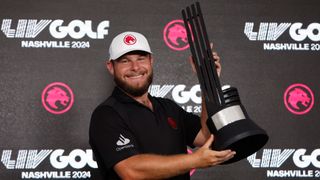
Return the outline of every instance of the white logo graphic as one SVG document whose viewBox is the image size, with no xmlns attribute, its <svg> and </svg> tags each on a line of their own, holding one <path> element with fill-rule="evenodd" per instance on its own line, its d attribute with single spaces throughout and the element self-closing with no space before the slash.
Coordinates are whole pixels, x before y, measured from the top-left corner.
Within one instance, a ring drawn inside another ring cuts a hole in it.
<svg viewBox="0 0 320 180">
<path fill-rule="evenodd" d="M 174 85 L 168 85 L 166 84 L 162 86 L 160 85 L 151 85 L 148 90 L 151 95 L 153 96 L 165 98 L 164 97 L 171 94 L 173 100 L 179 104 L 184 109 L 188 112 L 199 113 L 201 112 L 201 91 L 200 86 L 199 84 L 192 86 L 189 90 L 186 85 L 182 84 Z M 194 105 L 190 104 L 192 105 L 188 104 L 191 103 L 196 104 Z"/>
<path fill-rule="evenodd" d="M 172 89 L 172 96 L 174 101 L 180 104 L 188 103 L 190 100 L 194 103 L 199 104 L 201 103 L 201 92 L 200 85 L 198 84 L 193 86 L 190 90 L 186 90 L 186 88 L 187 86 L 183 84 L 178 84 L 180 85 L 163 85 L 160 89 L 160 85 L 152 85 L 149 87 L 149 91 L 152 96 L 161 97 L 165 97 Z"/>
<path fill-rule="evenodd" d="M 48 157 L 50 157 L 50 162 L 53 167 L 57 169 L 61 169 L 65 168 L 69 165 L 75 169 L 79 169 L 83 168 L 87 165 L 93 168 L 97 168 L 97 163 L 93 159 L 93 153 L 91 149 L 82 150 L 80 149 L 76 149 L 72 150 L 69 154 L 65 154 L 65 149 L 58 149 L 54 150 L 50 149 L 46 149 L 44 150 L 19 150 L 16 155 L 12 153 L 14 150 L 3 150 L 1 157 L 1 163 L 8 169 L 35 169 Z M 13 158 L 16 157 L 16 159 Z"/>
<path fill-rule="evenodd" d="M 33 19 L 20 19 L 16 20 L 10 19 L 3 19 L 0 27 L 3 34 L 8 38 L 21 39 L 21 48 L 72 48 L 82 49 L 91 48 L 90 41 L 82 40 L 83 38 L 88 39 L 104 39 L 107 34 L 108 36 L 108 30 L 110 26 L 110 22 L 106 20 L 100 22 L 95 26 L 92 20 L 86 20 L 82 21 L 77 19 L 66 22 L 61 19 L 39 19 L 41 20 Z M 55 39 L 47 40 L 40 40 L 41 37 L 37 36 L 42 32 L 49 33 L 44 29 L 48 29 L 50 35 Z M 70 38 L 73 40 L 64 40 L 64 38 Z"/>
<path fill-rule="evenodd" d="M 291 38 L 296 41 L 302 41 L 306 39 L 307 38 L 311 40 L 312 41 L 320 41 L 320 34 L 319 32 L 320 28 L 320 24 L 318 23 L 312 23 L 307 26 L 302 23 L 299 22 L 295 23 L 273 23 L 275 22 L 269 23 L 263 22 L 259 24 L 259 29 L 257 33 L 253 31 L 254 27 L 254 23 L 252 22 L 246 22 L 245 25 L 244 32 L 249 39 L 249 40 L 254 41 L 275 41 L 288 29 L 289 29 L 289 33 Z M 306 28 L 303 27 L 306 26 Z"/>
<path fill-rule="evenodd" d="M 264 41 L 263 46 L 263 50 L 288 50 L 292 51 L 295 50 L 304 51 L 308 50 L 315 51 L 320 51 L 320 43 L 316 43 L 320 41 L 320 23 L 316 23 L 304 24 L 299 22 L 291 23 L 261 22 L 258 25 L 253 22 L 245 22 L 244 33 L 250 41 Z M 290 42 L 281 42 L 277 39 L 283 35 L 286 31 L 291 38 Z M 302 42 L 306 40 L 312 41 L 314 43 Z"/>
<path fill-rule="evenodd" d="M 106 20 L 99 23 L 95 31 L 92 30 L 92 21 L 90 20 L 80 21 L 82 20 L 73 20 L 66 25 L 63 20 L 59 19 L 55 20 L 47 19 L 35 20 L 37 19 L 19 19 L 15 29 L 13 26 L 12 19 L 3 19 L 2 21 L 1 30 L 7 38 L 33 38 L 37 37 L 40 32 L 42 32 L 49 24 L 49 31 L 52 36 L 57 39 L 61 39 L 66 37 L 68 34 L 72 38 L 76 39 L 80 39 L 86 36 L 92 39 L 103 39 L 105 35 L 108 35 L 109 21 Z"/>
<path fill-rule="evenodd" d="M 127 138 L 125 138 L 121 133 L 119 139 L 116 144 L 119 146 L 123 146 L 128 144 L 129 142 L 130 144 L 130 140 Z"/>
<path fill-rule="evenodd" d="M 302 149 L 264 149 L 260 158 L 257 158 L 257 153 L 250 155 L 247 159 L 253 168 L 266 168 L 266 176 L 271 178 L 276 177 L 287 177 L 306 178 L 315 177 L 320 178 L 320 170 L 312 170 L 315 168 L 320 168 L 320 163 L 319 159 L 320 155 L 320 149 L 314 149 L 311 153 L 310 150 L 300 148 Z M 286 169 L 286 167 L 282 167 L 285 162 L 290 163 L 290 162 L 298 168 L 293 170 L 292 167 L 290 169 Z"/>
<path fill-rule="evenodd" d="M 65 153 L 65 149 L 60 149 L 52 150 L 54 149 L 33 150 L 22 149 L 15 152 L 12 150 L 3 150 L 1 155 L 0 168 L 1 170 L 1 164 L 8 170 L 21 170 L 21 179 L 90 179 L 91 175 L 90 170 L 83 170 L 81 169 L 87 166 L 93 168 L 98 168 L 96 161 L 94 161 L 93 156 L 93 151 L 90 149 L 83 150 L 81 149 L 74 149 L 69 153 Z M 47 170 L 42 168 L 41 165 L 42 163 L 46 163 L 46 159 L 48 158 L 54 170 Z M 69 167 L 76 169 L 71 171 Z M 39 165 L 40 171 L 37 169 Z M 63 170 L 68 167 L 68 169 Z M 59 171 L 56 170 L 59 169 Z"/>
<path fill-rule="evenodd" d="M 307 149 L 283 149 L 285 150 L 277 149 L 264 149 L 262 153 L 262 155 L 261 159 L 257 158 L 256 157 L 257 153 L 250 155 L 247 159 L 254 169 L 255 168 L 279 168 L 292 154 L 292 159 L 295 165 L 300 168 L 306 168 L 312 165 L 317 168 L 320 168 L 320 162 L 318 158 L 320 157 L 320 149 L 316 149 L 312 151 L 310 155 L 307 154 Z"/>
</svg>

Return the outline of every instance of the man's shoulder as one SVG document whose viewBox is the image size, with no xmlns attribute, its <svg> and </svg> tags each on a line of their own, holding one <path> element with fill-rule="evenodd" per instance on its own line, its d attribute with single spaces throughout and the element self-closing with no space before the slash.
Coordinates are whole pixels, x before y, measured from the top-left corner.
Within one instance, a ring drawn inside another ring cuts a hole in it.
<svg viewBox="0 0 320 180">
<path fill-rule="evenodd" d="M 127 115 L 126 108 L 126 106 L 115 98 L 116 97 L 110 96 L 106 99 L 95 108 L 92 114 L 92 117 L 97 116 L 104 116 L 105 118 L 112 119 L 112 118 L 115 119 L 119 118 L 126 119 Z M 116 117 L 118 118 L 115 118 Z"/>
<path fill-rule="evenodd" d="M 114 96 L 109 96 L 108 98 L 103 101 L 103 102 L 99 104 L 97 108 L 99 107 L 103 107 L 106 106 L 113 107 L 116 103 L 117 105 L 117 101 L 116 98 L 112 97 Z"/>
<path fill-rule="evenodd" d="M 116 104 L 116 102 L 110 95 L 108 98 L 104 100 L 99 104 L 95 107 L 92 113 L 92 115 L 100 114 L 103 113 L 110 112 L 114 111 L 112 107 Z"/>
</svg>

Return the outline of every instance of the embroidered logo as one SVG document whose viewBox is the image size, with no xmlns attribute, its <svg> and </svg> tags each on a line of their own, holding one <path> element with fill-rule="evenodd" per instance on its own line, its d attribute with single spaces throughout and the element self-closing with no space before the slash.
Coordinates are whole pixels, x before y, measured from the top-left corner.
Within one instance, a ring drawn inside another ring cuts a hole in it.
<svg viewBox="0 0 320 180">
<path fill-rule="evenodd" d="M 129 142 L 130 144 L 130 140 L 127 138 L 125 138 L 121 133 L 119 139 L 116 144 L 119 146 L 123 146 L 128 144 Z"/>
<path fill-rule="evenodd" d="M 171 128 L 176 129 L 174 130 L 178 129 L 177 125 L 176 120 L 171 117 L 168 117 L 167 121 Z"/>
<path fill-rule="evenodd" d="M 124 38 L 124 43 L 128 45 L 132 45 L 136 43 L 137 41 L 136 37 L 130 34 L 128 36 L 127 34 Z"/>
<path fill-rule="evenodd" d="M 132 144 L 128 144 L 130 143 L 130 139 L 129 139 L 125 137 L 121 134 L 120 133 L 119 140 L 115 143 L 119 146 L 117 148 L 116 146 L 116 151 L 121 151 L 128 148 L 134 148 L 134 145 Z"/>
</svg>

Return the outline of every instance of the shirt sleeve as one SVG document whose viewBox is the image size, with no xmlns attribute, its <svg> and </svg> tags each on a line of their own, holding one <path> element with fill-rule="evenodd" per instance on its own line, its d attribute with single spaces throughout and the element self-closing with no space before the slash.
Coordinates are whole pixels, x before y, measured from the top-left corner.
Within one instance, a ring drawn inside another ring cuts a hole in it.
<svg viewBox="0 0 320 180">
<path fill-rule="evenodd" d="M 110 107 L 106 106 L 99 106 L 93 113 L 91 119 L 89 133 L 89 141 L 95 155 L 98 165 L 103 167 L 107 171 L 119 162 L 131 156 L 138 154 L 138 150 L 137 144 L 134 137 L 132 133 L 128 128 L 125 122 L 117 112 Z"/>
</svg>

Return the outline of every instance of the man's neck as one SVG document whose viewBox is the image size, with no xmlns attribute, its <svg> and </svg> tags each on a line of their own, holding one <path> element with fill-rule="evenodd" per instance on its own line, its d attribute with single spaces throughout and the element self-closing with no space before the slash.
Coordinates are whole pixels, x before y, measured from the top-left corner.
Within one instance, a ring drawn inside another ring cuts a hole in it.
<svg viewBox="0 0 320 180">
<path fill-rule="evenodd" d="M 148 92 L 147 92 L 140 96 L 134 96 L 128 93 L 120 88 L 118 89 L 120 89 L 126 94 L 138 102 L 147 107 L 151 110 L 153 111 L 153 106 L 151 102 L 151 101 L 148 96 Z"/>
<path fill-rule="evenodd" d="M 148 96 L 148 92 L 146 93 L 141 96 L 136 97 L 129 95 L 131 97 L 140 103 L 147 107 L 153 111 L 153 107 L 151 101 Z"/>
</svg>

